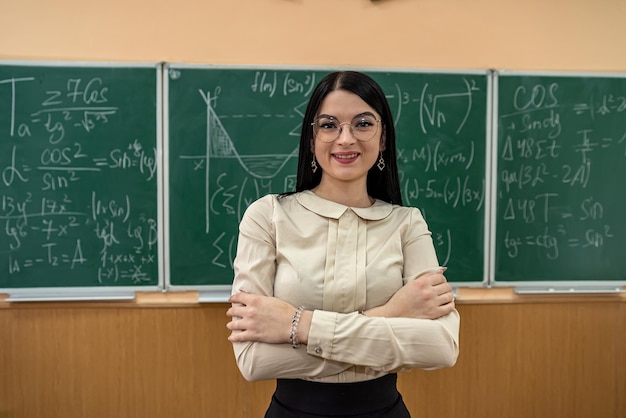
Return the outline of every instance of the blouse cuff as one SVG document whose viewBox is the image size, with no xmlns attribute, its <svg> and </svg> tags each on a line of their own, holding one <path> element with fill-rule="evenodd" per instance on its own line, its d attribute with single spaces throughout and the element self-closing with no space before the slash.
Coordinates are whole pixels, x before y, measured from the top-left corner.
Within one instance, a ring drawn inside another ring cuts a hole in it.
<svg viewBox="0 0 626 418">
<path fill-rule="evenodd" d="M 332 358 L 333 342 L 339 313 L 319 310 L 314 310 L 308 336 L 307 353 L 316 356 L 328 359 Z"/>
</svg>

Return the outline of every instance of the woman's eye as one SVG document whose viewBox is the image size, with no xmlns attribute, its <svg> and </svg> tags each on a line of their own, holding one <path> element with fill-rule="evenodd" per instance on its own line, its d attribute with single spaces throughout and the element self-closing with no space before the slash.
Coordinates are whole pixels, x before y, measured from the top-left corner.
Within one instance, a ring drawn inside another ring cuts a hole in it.
<svg viewBox="0 0 626 418">
<path fill-rule="evenodd" d="M 374 125 L 371 121 L 364 119 L 358 121 L 353 125 L 357 128 L 366 128 L 370 127 Z"/>
</svg>

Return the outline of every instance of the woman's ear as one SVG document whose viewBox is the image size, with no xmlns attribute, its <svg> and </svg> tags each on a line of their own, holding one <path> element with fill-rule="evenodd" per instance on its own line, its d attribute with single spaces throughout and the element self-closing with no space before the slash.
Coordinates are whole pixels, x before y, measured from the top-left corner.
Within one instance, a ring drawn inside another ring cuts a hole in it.
<svg viewBox="0 0 626 418">
<path fill-rule="evenodd" d="M 385 150 L 386 148 L 386 133 L 384 130 L 382 134 L 381 133 L 380 144 L 380 150 L 381 152 Z"/>
</svg>

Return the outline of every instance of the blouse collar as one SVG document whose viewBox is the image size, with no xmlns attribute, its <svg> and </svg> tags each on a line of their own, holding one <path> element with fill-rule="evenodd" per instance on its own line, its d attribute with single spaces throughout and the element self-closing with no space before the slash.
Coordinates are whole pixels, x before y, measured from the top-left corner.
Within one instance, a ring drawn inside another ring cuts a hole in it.
<svg viewBox="0 0 626 418">
<path fill-rule="evenodd" d="M 350 207 L 334 202 L 325 199 L 317 195 L 309 189 L 296 194 L 297 201 L 305 208 L 321 216 L 330 218 L 339 219 L 348 208 L 363 219 L 374 221 L 383 219 L 389 215 L 392 211 L 392 206 L 390 203 L 376 199 L 372 206 L 364 208 Z"/>
</svg>

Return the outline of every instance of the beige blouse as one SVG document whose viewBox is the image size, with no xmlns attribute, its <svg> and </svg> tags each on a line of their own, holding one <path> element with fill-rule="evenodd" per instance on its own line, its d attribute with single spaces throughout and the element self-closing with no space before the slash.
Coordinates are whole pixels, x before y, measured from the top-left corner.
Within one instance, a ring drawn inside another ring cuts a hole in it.
<svg viewBox="0 0 626 418">
<path fill-rule="evenodd" d="M 309 190 L 280 198 L 276 195 L 268 195 L 251 204 L 241 220 L 237 253 L 235 258 L 233 292 L 244 290 L 251 293 L 275 296 L 292 304 L 314 311 L 307 345 L 294 350 L 290 344 L 234 343 L 234 350 L 239 368 L 246 379 L 300 378 L 328 382 L 352 382 L 376 378 L 388 373 L 415 368 L 430 369 L 454 365 L 458 354 L 459 315 L 457 311 L 436 320 L 404 318 L 382 318 L 359 315 L 358 311 L 382 305 L 405 283 L 438 264 L 430 233 L 420 211 L 416 208 L 393 205 L 378 200 L 369 208 L 351 208 L 320 198 Z"/>
</svg>

